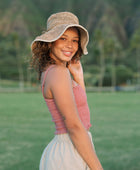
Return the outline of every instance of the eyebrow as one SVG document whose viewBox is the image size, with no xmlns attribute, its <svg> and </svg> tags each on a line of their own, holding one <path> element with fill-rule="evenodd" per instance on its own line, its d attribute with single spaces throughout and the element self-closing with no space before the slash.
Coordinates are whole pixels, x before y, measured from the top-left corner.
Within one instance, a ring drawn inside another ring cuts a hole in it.
<svg viewBox="0 0 140 170">
<path fill-rule="evenodd" d="M 61 36 L 65 36 L 68 37 L 68 36 L 64 34 Z M 74 38 L 78 38 L 79 40 L 79 36 L 77 37 L 72 37 Z"/>
</svg>

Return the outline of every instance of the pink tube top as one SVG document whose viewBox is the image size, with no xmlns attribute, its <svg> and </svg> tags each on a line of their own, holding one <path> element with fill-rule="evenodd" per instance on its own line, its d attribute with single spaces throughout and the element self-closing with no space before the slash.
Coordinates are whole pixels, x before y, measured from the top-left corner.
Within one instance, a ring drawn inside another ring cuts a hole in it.
<svg viewBox="0 0 140 170">
<path fill-rule="evenodd" d="M 77 85 L 73 87 L 73 92 L 74 94 L 77 107 L 79 116 L 85 128 L 85 129 L 89 130 L 90 126 L 91 128 L 90 119 L 90 113 L 87 101 L 86 93 L 85 92 L 80 85 Z M 44 96 L 44 99 L 46 103 L 50 113 L 51 113 L 52 119 L 52 120 L 55 124 L 55 130 L 56 128 L 55 134 L 60 134 L 67 133 L 67 129 L 66 128 L 62 117 L 55 103 L 54 99 L 46 99 Z M 47 74 L 47 73 L 53 65 L 51 65 L 46 71 L 44 77 L 44 79 L 42 85 L 42 92 L 43 94 L 45 78 Z"/>
</svg>

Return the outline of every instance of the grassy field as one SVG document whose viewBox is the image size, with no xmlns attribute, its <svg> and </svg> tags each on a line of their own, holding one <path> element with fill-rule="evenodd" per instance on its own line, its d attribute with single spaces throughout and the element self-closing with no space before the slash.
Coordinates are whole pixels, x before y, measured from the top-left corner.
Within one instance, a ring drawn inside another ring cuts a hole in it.
<svg viewBox="0 0 140 170">
<path fill-rule="evenodd" d="M 140 93 L 88 93 L 88 101 L 91 113 L 91 118 L 92 126 L 91 130 L 97 154 L 105 170 L 140 170 L 140 101 Z M 0 96 L 0 170 L 38 170 L 39 163 L 42 152 L 45 147 L 52 138 L 54 134 L 54 125 L 52 125 L 51 118 L 49 114 L 43 99 L 40 93 L 1 93 Z"/>
</svg>

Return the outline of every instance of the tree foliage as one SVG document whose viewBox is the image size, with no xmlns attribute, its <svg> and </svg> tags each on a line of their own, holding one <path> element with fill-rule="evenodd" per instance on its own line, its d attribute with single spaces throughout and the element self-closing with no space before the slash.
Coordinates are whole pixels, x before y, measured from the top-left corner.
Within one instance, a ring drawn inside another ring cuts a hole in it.
<svg viewBox="0 0 140 170">
<path fill-rule="evenodd" d="M 73 0 L 69 1 L 59 0 L 23 0 L 6 0 L 0 2 L 0 77 L 2 79 L 10 79 L 24 81 L 36 81 L 35 74 L 34 74 L 28 70 L 28 65 L 27 61 L 31 55 L 30 48 L 30 44 L 34 38 L 46 29 L 46 20 L 50 15 L 50 14 L 62 11 L 69 11 L 74 13 L 78 16 L 80 23 L 88 29 L 90 35 L 90 39 L 88 47 L 89 54 L 81 59 L 84 66 L 86 85 L 91 86 L 97 85 L 98 86 L 114 86 L 124 84 L 128 82 L 140 82 L 140 57 L 139 53 L 140 45 L 140 1 L 136 0 L 105 0 L 85 0 L 87 1 L 79 0 L 75 1 Z"/>
</svg>

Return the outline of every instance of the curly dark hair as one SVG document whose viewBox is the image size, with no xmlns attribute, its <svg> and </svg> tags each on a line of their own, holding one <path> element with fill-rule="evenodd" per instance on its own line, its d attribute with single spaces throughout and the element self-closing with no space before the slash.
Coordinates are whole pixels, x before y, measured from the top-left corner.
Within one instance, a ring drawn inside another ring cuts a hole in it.
<svg viewBox="0 0 140 170">
<path fill-rule="evenodd" d="M 38 73 L 38 77 L 40 81 L 41 75 L 41 74 L 44 70 L 45 72 L 46 67 L 52 64 L 55 64 L 55 60 L 50 57 L 50 49 L 48 45 L 49 43 L 41 41 L 37 41 L 33 43 L 32 48 L 32 55 L 30 63 L 30 67 L 35 69 Z M 80 31 L 76 28 L 78 31 L 79 36 L 79 40 L 78 44 L 79 44 L 78 50 L 74 56 L 73 55 L 72 61 L 77 60 L 77 61 L 80 60 L 81 57 L 83 53 L 82 49 L 80 43 L 81 45 L 80 35 Z M 68 63 L 67 64 L 68 66 Z"/>
</svg>

